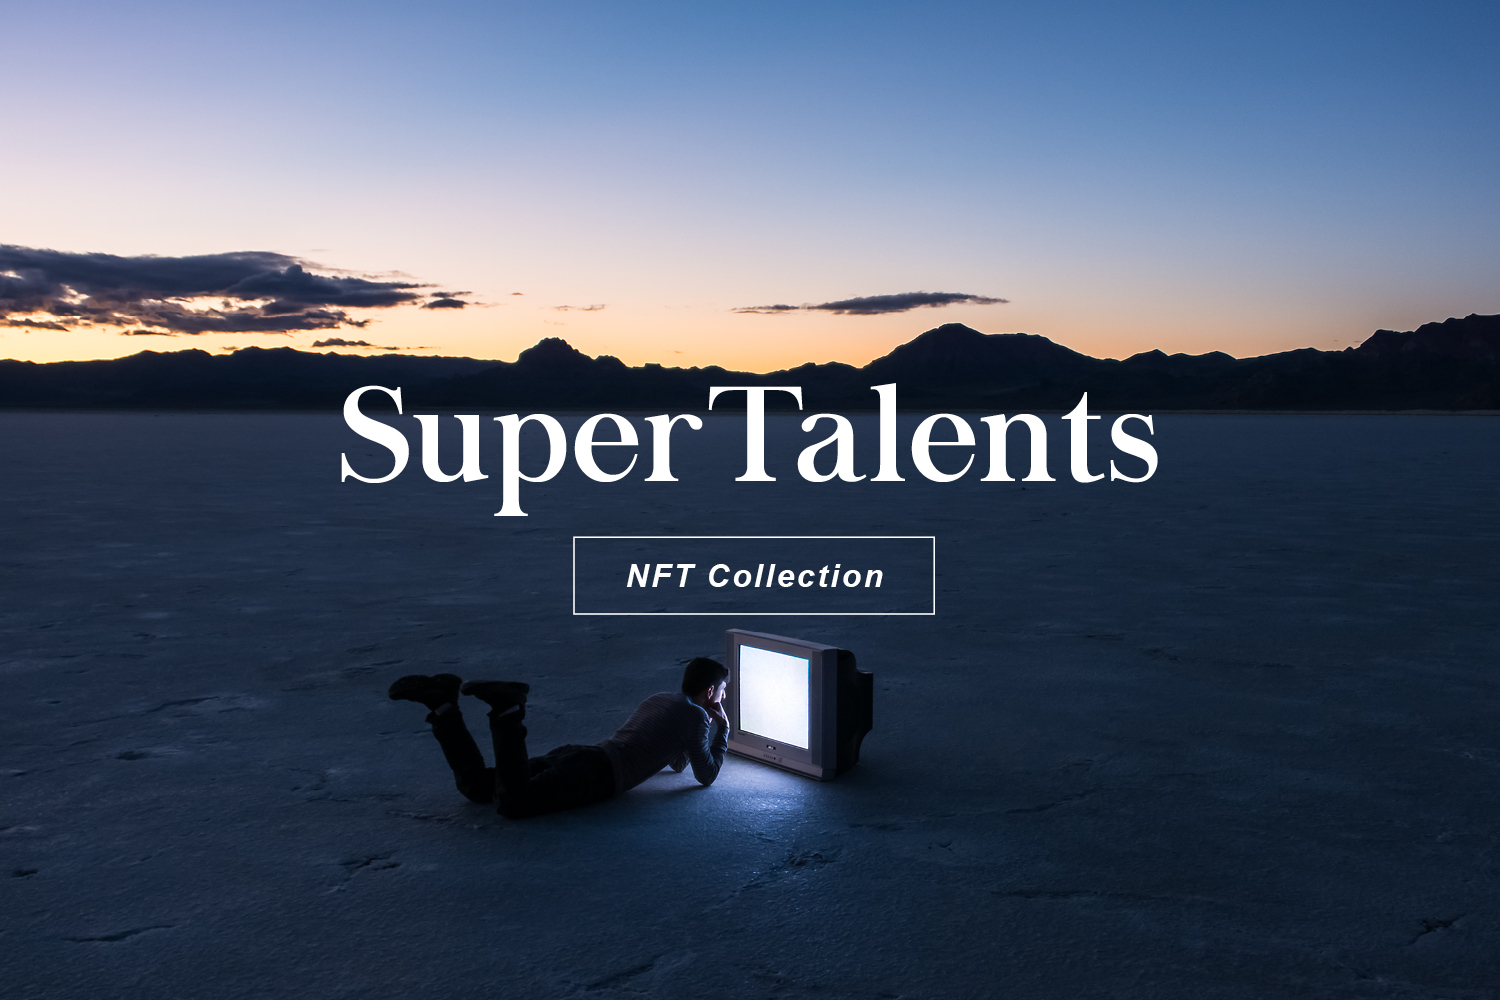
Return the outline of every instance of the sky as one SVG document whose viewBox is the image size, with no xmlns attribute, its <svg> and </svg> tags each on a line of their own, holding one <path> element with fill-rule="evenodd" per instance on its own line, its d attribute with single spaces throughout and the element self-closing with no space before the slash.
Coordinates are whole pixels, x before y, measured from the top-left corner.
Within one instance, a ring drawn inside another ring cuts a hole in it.
<svg viewBox="0 0 1500 1000">
<path fill-rule="evenodd" d="M 808 362 L 866 363 L 940 323 L 961 322 L 987 333 L 1031 332 L 1101 358 L 1154 349 L 1249 356 L 1304 347 L 1342 350 L 1374 332 L 1500 309 L 1500 65 L 1486 53 L 1500 26 L 1500 6 L 1474 3 L 592 3 L 144 3 L 63 0 L 7 7 L 0 43 L 0 84 L 8 98 L 0 154 L 0 356 L 37 361 L 115 357 L 138 351 L 290 346 L 370 353 L 387 349 L 509 360 L 545 336 L 626 361 L 767 371 Z"/>
</svg>

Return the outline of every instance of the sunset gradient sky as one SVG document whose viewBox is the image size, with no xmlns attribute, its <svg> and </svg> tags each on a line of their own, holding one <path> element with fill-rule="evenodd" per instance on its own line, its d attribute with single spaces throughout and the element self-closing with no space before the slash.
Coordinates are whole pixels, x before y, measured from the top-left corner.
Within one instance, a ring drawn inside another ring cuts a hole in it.
<svg viewBox="0 0 1500 1000">
<path fill-rule="evenodd" d="M 298 332 L 124 337 L 118 325 L 55 330 L 0 326 L 0 356 L 43 361 L 201 347 L 306 346 L 332 336 L 429 353 L 508 359 L 546 335 L 627 361 L 769 370 L 810 361 L 865 363 L 940 322 L 962 322 L 988 333 L 1029 331 L 1098 357 L 1154 349 L 1253 355 L 1299 347 L 1344 348 L 1381 329 L 1500 309 L 1500 68 L 1492 55 L 1500 7 L 1491 3 L 648 3 L 145 3 L 63 0 L 8 7 L 0 40 L 0 77 L 7 99 L 0 173 L 0 244 L 81 253 L 182 256 L 265 250 L 366 277 L 397 272 L 437 289 L 469 292 L 467 308 L 354 310 L 369 326 Z M 924 290 L 1009 299 L 877 315 L 735 313 L 736 307 L 824 302 Z"/>
</svg>

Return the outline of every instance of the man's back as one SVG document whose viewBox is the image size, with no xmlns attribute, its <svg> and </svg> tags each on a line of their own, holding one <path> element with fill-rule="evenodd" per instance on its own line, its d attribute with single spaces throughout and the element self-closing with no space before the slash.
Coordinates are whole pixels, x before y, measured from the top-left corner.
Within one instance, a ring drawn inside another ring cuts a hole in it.
<svg viewBox="0 0 1500 1000">
<path fill-rule="evenodd" d="M 695 778 L 704 785 L 711 784 L 719 772 L 727 747 L 727 731 L 721 723 L 711 719 L 708 712 L 683 693 L 659 693 L 645 700 L 627 722 L 611 737 L 598 744 L 608 754 L 615 769 L 617 794 L 639 784 L 684 754 L 692 767 Z"/>
</svg>

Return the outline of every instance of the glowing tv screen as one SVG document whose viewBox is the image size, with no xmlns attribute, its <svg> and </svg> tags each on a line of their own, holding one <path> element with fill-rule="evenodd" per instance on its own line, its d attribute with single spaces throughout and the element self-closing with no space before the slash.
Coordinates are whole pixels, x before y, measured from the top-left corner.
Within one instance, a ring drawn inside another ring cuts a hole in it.
<svg viewBox="0 0 1500 1000">
<path fill-rule="evenodd" d="M 733 629 L 726 632 L 726 663 L 731 671 L 727 711 L 730 719 L 729 750 L 734 754 L 822 780 L 831 779 L 857 764 L 862 739 L 872 726 L 873 674 L 857 669 L 852 651 L 797 638 Z"/>
<path fill-rule="evenodd" d="M 809 749 L 809 702 L 808 681 L 811 669 L 809 659 L 747 644 L 739 646 L 740 725 L 746 730 L 803 750 Z"/>
</svg>

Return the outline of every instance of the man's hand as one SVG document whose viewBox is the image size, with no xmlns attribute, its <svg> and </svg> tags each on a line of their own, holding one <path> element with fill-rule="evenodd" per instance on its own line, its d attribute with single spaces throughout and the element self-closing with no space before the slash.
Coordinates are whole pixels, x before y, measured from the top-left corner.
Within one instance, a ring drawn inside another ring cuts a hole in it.
<svg viewBox="0 0 1500 1000">
<path fill-rule="evenodd" d="M 705 708 L 712 719 L 723 725 L 727 729 L 729 725 L 727 717 L 724 712 L 721 701 L 713 701 Z"/>
<path fill-rule="evenodd" d="M 729 723 L 723 709 L 722 703 L 727 694 L 727 684 L 720 682 L 713 690 L 710 696 L 707 710 L 712 718 L 722 724 L 727 731 Z"/>
<path fill-rule="evenodd" d="M 727 681 L 720 681 L 713 686 L 705 689 L 697 695 L 691 696 L 691 700 L 727 729 L 729 724 L 722 707 L 722 702 L 727 693 Z"/>
</svg>

